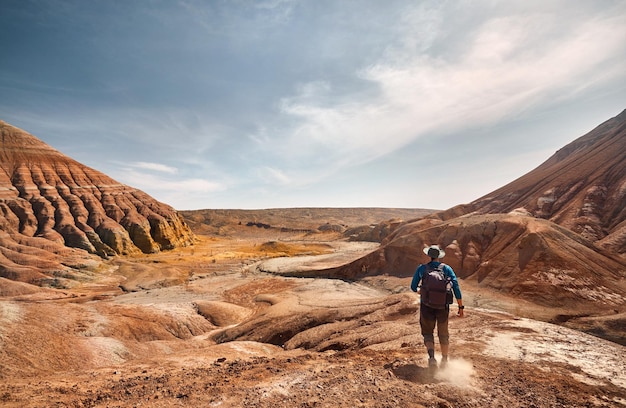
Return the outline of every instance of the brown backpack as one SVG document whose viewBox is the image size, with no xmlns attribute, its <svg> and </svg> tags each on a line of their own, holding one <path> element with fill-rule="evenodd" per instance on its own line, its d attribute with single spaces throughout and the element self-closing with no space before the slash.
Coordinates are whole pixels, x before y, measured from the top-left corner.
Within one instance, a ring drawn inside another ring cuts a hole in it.
<svg viewBox="0 0 626 408">
<path fill-rule="evenodd" d="M 421 303 L 432 308 L 441 309 L 452 303 L 451 279 L 445 273 L 443 269 L 445 264 L 441 262 L 437 267 L 427 264 L 425 265 L 426 269 L 422 278 L 421 291 Z"/>
</svg>

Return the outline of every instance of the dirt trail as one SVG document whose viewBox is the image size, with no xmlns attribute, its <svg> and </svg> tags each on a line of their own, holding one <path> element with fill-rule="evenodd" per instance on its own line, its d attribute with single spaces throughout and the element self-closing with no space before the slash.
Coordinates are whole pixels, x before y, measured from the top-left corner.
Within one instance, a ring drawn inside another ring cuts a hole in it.
<svg viewBox="0 0 626 408">
<path fill-rule="evenodd" d="M 279 257 L 261 261 L 250 267 L 249 270 L 255 272 L 264 272 L 276 274 L 281 274 L 281 272 L 295 272 L 317 270 L 340 266 L 362 257 L 380 247 L 377 243 L 363 242 L 333 242 L 334 252 L 329 254 L 291 257 Z"/>
</svg>

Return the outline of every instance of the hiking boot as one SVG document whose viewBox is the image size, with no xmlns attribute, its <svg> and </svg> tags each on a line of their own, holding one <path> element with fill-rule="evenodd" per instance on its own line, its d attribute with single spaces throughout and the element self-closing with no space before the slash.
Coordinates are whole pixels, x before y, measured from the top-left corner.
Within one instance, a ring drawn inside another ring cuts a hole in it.
<svg viewBox="0 0 626 408">
<path fill-rule="evenodd" d="M 443 358 L 440 364 L 441 369 L 442 368 L 446 368 L 448 364 L 448 360 L 447 358 Z"/>
<path fill-rule="evenodd" d="M 437 368 L 437 361 L 434 357 L 430 357 L 428 361 L 428 364 L 429 368 Z"/>
</svg>

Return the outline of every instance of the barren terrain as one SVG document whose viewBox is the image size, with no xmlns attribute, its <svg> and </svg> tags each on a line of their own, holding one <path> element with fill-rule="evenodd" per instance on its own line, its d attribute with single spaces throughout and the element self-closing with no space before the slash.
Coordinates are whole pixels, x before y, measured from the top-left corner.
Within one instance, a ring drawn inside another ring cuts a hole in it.
<svg viewBox="0 0 626 408">
<path fill-rule="evenodd" d="M 625 347 L 572 329 L 531 319 L 534 313 L 539 319 L 546 309 L 499 294 L 474 283 L 461 281 L 467 316 L 459 319 L 454 305 L 451 314 L 451 361 L 447 367 L 429 371 L 419 329 L 417 296 L 408 290 L 409 279 L 380 275 L 356 281 L 283 277 L 282 271 L 322 269 L 349 262 L 377 249 L 376 243 L 347 242 L 337 233 L 280 233 L 260 228 L 244 237 L 198 235 L 196 245 L 157 254 L 110 258 L 100 272 L 66 290 L 15 286 L 0 299 L 0 406 L 7 407 L 219 407 L 577 407 L 626 407 L 626 356 Z"/>
<path fill-rule="evenodd" d="M 0 407 L 339 407 L 626 407 L 626 225 L 625 198 L 626 110 L 560 150 L 538 168 L 478 200 L 443 211 L 370 208 L 341 209 L 323 208 L 177 211 L 131 186 L 126 186 L 62 154 L 26 132 L 0 121 L 0 208 Z M 428 370 L 419 325 L 417 295 L 408 290 L 412 272 L 425 259 L 420 249 L 434 242 L 445 247 L 445 261 L 458 272 L 467 314 L 461 319 L 451 309 L 451 360 L 447 366 Z"/>
</svg>

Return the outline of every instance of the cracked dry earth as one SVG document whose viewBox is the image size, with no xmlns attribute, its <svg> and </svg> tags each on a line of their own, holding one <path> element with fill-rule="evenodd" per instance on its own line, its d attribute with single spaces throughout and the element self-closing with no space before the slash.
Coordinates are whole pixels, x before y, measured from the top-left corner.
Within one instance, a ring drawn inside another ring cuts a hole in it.
<svg viewBox="0 0 626 408">
<path fill-rule="evenodd" d="M 71 289 L 13 293 L 0 298 L 0 406 L 5 407 L 503 407 L 626 407 L 626 358 L 625 347 L 570 329 L 498 311 L 494 300 L 488 310 L 471 305 L 479 290 L 461 281 L 467 307 L 464 319 L 451 314 L 451 360 L 447 367 L 429 371 L 419 329 L 417 296 L 408 291 L 409 279 L 387 278 L 351 283 L 337 280 L 279 277 L 269 270 L 282 267 L 279 261 L 264 264 L 239 259 L 231 247 L 228 255 L 207 266 L 201 250 L 188 250 L 110 264 L 108 271 Z M 119 285 L 133 286 L 132 291 L 122 292 Z M 359 250 L 351 248 L 349 257 L 359 256 Z M 227 248 L 211 249 L 212 257 Z M 482 304 L 486 304 L 486 292 L 480 292 Z M 283 269 L 295 260 L 286 258 Z"/>
</svg>

